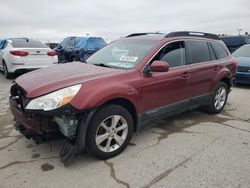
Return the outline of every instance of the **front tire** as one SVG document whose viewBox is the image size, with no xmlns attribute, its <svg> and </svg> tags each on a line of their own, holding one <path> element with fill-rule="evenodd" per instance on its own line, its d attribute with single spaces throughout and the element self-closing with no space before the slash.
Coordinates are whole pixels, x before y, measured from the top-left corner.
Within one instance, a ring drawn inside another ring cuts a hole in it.
<svg viewBox="0 0 250 188">
<path fill-rule="evenodd" d="M 224 107 L 227 102 L 228 95 L 229 91 L 229 89 L 226 83 L 222 82 L 219 82 L 218 86 L 217 86 L 212 98 L 211 102 L 210 103 L 207 107 L 206 110 L 211 113 L 218 113 L 222 111 Z"/>
<path fill-rule="evenodd" d="M 113 104 L 111 105 L 107 105 L 99 109 L 94 116 L 91 121 L 88 129 L 87 136 L 87 148 L 88 152 L 92 154 L 95 157 L 101 159 L 107 159 L 116 156 L 124 150 L 128 144 L 132 136 L 134 124 L 133 126 L 133 119 L 130 113 L 123 107 L 118 105 Z"/>
</svg>

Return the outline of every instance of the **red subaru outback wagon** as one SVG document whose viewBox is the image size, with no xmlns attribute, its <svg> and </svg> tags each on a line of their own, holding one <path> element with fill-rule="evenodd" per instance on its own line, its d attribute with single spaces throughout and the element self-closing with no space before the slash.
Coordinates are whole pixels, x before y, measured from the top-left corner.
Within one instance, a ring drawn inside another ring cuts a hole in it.
<svg viewBox="0 0 250 188">
<path fill-rule="evenodd" d="M 67 138 L 61 150 L 61 160 L 65 162 L 77 151 L 85 149 L 94 156 L 101 159 L 106 159 L 114 156 L 123 151 L 128 144 L 134 131 L 138 131 L 142 126 L 153 121 L 199 107 L 205 107 L 210 113 L 219 113 L 225 106 L 231 86 L 231 81 L 235 73 L 237 64 L 224 44 L 214 33 L 184 32 L 174 32 L 166 35 L 157 33 L 136 33 L 111 43 L 93 55 L 84 63 L 76 62 L 38 70 L 18 77 L 11 88 L 10 106 L 14 119 L 14 125 L 25 137 L 44 141 L 59 134 Z"/>
</svg>

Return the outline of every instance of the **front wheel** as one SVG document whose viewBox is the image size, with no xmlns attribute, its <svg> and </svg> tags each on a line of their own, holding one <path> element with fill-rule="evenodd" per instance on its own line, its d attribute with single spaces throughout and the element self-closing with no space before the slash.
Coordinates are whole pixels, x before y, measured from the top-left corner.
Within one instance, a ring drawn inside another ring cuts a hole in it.
<svg viewBox="0 0 250 188">
<path fill-rule="evenodd" d="M 97 111 L 90 123 L 89 128 L 87 134 L 87 150 L 95 157 L 101 159 L 107 159 L 116 156 L 124 150 L 128 144 L 132 136 L 133 130 L 133 119 L 131 115 L 124 107 L 117 105 L 106 105 Z"/>
<path fill-rule="evenodd" d="M 220 82 L 217 87 L 214 94 L 213 95 L 211 102 L 206 108 L 208 112 L 213 113 L 218 113 L 222 111 L 227 101 L 228 95 L 229 90 L 227 84 L 223 83 L 225 82 Z"/>
</svg>

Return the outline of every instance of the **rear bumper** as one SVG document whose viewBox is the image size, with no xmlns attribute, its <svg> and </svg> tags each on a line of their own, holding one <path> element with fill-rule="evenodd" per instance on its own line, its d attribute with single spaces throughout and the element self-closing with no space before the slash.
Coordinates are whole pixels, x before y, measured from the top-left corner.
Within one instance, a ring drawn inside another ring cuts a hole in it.
<svg viewBox="0 0 250 188">
<path fill-rule="evenodd" d="M 250 72 L 237 72 L 235 76 L 235 80 L 234 81 L 235 83 L 239 83 L 250 84 Z"/>
<path fill-rule="evenodd" d="M 33 66 L 23 65 L 14 65 L 8 66 L 8 72 L 11 73 L 22 73 L 38 69 L 51 66 L 59 64 L 56 61 L 55 64 L 50 63 L 52 64 L 40 65 Z"/>
</svg>

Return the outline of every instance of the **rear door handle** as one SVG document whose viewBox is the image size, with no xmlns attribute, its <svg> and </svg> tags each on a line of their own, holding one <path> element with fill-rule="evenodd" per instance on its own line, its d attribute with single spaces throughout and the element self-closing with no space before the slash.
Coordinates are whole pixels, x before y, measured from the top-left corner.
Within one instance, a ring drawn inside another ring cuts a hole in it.
<svg viewBox="0 0 250 188">
<path fill-rule="evenodd" d="M 181 77 L 186 78 L 190 77 L 189 76 L 189 72 L 185 72 L 183 73 L 182 73 Z"/>
</svg>

